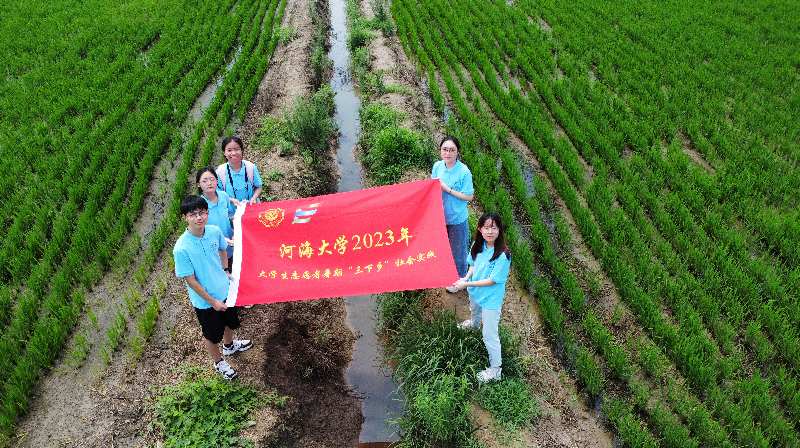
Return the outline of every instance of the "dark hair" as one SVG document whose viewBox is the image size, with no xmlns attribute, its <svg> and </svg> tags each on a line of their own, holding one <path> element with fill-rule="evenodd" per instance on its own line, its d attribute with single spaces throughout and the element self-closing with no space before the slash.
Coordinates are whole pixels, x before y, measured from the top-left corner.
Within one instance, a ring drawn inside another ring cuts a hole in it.
<svg viewBox="0 0 800 448">
<path fill-rule="evenodd" d="M 200 184 L 199 183 L 201 178 L 204 173 L 208 172 L 212 174 L 217 181 L 218 177 L 215 171 L 212 167 L 208 166 L 201 168 L 196 174 L 196 183 Z M 202 188 L 201 189 L 198 185 L 198 191 L 201 195 L 203 193 Z"/>
<path fill-rule="evenodd" d="M 440 141 L 439 148 L 440 150 L 442 146 L 445 142 L 450 141 L 452 141 L 456 148 L 459 155 L 461 154 L 460 144 L 459 140 L 455 137 L 448 135 L 447 135 Z"/>
<path fill-rule="evenodd" d="M 511 255 L 509 250 L 506 245 L 504 235 L 505 230 L 500 217 L 497 213 L 489 212 L 482 215 L 478 221 L 470 253 L 474 261 L 478 253 L 482 252 L 484 243 L 485 241 L 480 230 L 489 219 L 497 226 L 499 230 L 497 238 L 494 244 L 494 252 L 489 261 L 493 261 L 499 257 L 501 253 L 505 253 L 508 259 L 511 260 Z"/>
<path fill-rule="evenodd" d="M 188 195 L 182 200 L 180 207 L 181 214 L 185 215 L 196 210 L 208 210 L 208 204 L 206 200 L 196 195 Z"/>
<path fill-rule="evenodd" d="M 222 151 L 224 152 L 226 146 L 232 141 L 237 143 L 244 152 L 244 146 L 242 141 L 240 137 L 236 136 L 227 136 L 222 140 L 221 147 Z"/>
</svg>

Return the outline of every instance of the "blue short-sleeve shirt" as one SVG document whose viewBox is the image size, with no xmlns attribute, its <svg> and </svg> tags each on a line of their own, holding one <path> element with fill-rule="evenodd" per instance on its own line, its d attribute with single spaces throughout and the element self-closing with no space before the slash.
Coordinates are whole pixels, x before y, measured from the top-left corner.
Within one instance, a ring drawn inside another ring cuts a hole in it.
<svg viewBox="0 0 800 448">
<path fill-rule="evenodd" d="M 439 179 L 452 189 L 466 195 L 474 195 L 474 189 L 471 172 L 465 164 L 458 160 L 452 168 L 447 168 L 445 161 L 439 160 L 433 166 L 431 176 L 434 179 Z M 446 225 L 460 224 L 466 221 L 468 217 L 467 202 L 443 191 L 442 195 Z"/>
<path fill-rule="evenodd" d="M 509 276 L 510 264 L 510 260 L 506 253 L 502 253 L 493 261 L 489 261 L 494 253 L 494 247 L 488 247 L 484 244 L 482 251 L 478 253 L 474 260 L 469 253 L 467 261 L 468 265 L 474 267 L 470 281 L 475 281 L 487 279 L 493 280 L 496 284 L 489 286 L 482 286 L 468 287 L 467 290 L 470 297 L 479 305 L 483 308 L 491 310 L 497 310 L 501 309 L 504 297 L 505 289 L 505 284 Z"/>
<path fill-rule="evenodd" d="M 262 187 L 262 180 L 257 165 L 253 164 L 253 179 L 248 178 L 245 182 L 246 172 L 245 161 L 243 161 L 239 171 L 234 171 L 228 163 L 224 164 L 224 169 L 221 174 L 225 176 L 224 184 L 225 190 L 229 197 L 233 197 L 241 201 L 246 200 L 250 200 L 256 188 Z M 220 181 L 218 185 L 222 186 L 224 182 Z M 230 177 L 228 172 L 230 168 Z M 233 182 L 231 183 L 231 178 Z"/>
<path fill-rule="evenodd" d="M 227 297 L 229 286 L 229 280 L 222 266 L 218 251 L 226 249 L 227 244 L 221 230 L 213 225 L 206 225 L 203 237 L 196 237 L 187 229 L 178 239 L 173 250 L 176 277 L 181 278 L 193 275 L 210 296 L 218 300 L 224 301 Z M 195 308 L 202 309 L 212 308 L 210 304 L 191 288 L 187 285 L 190 301 Z"/>
<path fill-rule="evenodd" d="M 221 190 L 217 190 L 217 199 L 216 203 L 212 203 L 209 199 L 204 196 L 202 196 L 208 204 L 209 210 L 207 225 L 213 225 L 219 227 L 225 237 L 230 239 L 233 235 L 233 230 L 230 219 L 230 203 L 228 194 Z M 227 251 L 230 258 L 233 253 L 233 246 L 228 246 Z"/>
</svg>

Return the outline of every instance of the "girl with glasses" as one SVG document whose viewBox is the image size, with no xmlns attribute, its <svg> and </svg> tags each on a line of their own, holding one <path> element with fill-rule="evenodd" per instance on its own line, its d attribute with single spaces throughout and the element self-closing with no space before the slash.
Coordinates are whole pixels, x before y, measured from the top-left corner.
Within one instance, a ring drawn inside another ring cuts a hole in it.
<svg viewBox="0 0 800 448">
<path fill-rule="evenodd" d="M 503 225 L 500 216 L 494 213 L 485 213 L 479 218 L 472 246 L 467 261 L 469 268 L 465 276 L 454 283 L 453 288 L 459 290 L 466 288 L 469 296 L 471 317 L 458 325 L 462 329 L 482 329 L 483 340 L 489 356 L 489 367 L 478 373 L 477 377 L 480 384 L 501 379 L 502 363 L 499 333 L 499 324 L 505 292 L 505 285 L 510 271 L 511 255 L 505 242 Z"/>
<path fill-rule="evenodd" d="M 447 136 L 439 144 L 441 160 L 433 165 L 431 177 L 440 180 L 445 218 L 449 243 L 459 277 L 463 277 L 466 273 L 466 257 L 468 236 L 467 221 L 468 216 L 467 203 L 473 199 L 474 191 L 471 172 L 468 167 L 458 159 L 460 148 L 459 142 L 455 137 Z M 451 286 L 446 288 L 449 293 L 457 291 Z"/>
</svg>

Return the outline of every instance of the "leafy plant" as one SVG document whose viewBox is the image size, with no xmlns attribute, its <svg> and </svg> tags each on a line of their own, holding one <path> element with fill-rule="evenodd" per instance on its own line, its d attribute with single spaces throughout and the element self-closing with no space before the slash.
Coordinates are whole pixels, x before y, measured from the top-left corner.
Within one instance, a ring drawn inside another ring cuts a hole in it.
<svg viewBox="0 0 800 448">
<path fill-rule="evenodd" d="M 485 385 L 479 388 L 476 397 L 476 401 L 493 415 L 496 422 L 508 430 L 514 430 L 526 425 L 539 415 L 538 403 L 532 395 L 527 384 L 520 379 L 512 378 Z"/>
<path fill-rule="evenodd" d="M 164 447 L 171 448 L 190 446 L 199 448 L 242 447 L 252 446 L 251 442 L 239 435 L 242 429 L 248 426 L 250 413 L 258 407 L 269 405 L 281 407 L 285 405 L 287 398 L 273 393 L 263 394 L 250 387 L 223 380 L 217 375 L 190 370 L 186 378 L 181 383 L 163 388 L 155 406 L 155 426 L 160 429 L 164 437 Z"/>
</svg>

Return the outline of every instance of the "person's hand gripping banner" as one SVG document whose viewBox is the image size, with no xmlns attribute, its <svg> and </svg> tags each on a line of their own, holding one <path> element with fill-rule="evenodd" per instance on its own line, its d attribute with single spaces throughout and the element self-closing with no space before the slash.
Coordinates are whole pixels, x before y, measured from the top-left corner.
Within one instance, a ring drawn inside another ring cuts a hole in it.
<svg viewBox="0 0 800 448">
<path fill-rule="evenodd" d="M 233 278 L 227 301 L 228 306 L 235 306 L 368 294 L 413 289 L 440 287 L 452 284 L 458 277 L 448 242 L 444 220 L 439 180 L 420 181 L 302 199 L 243 205 L 238 208 L 234 220 L 234 239 Z"/>
</svg>

